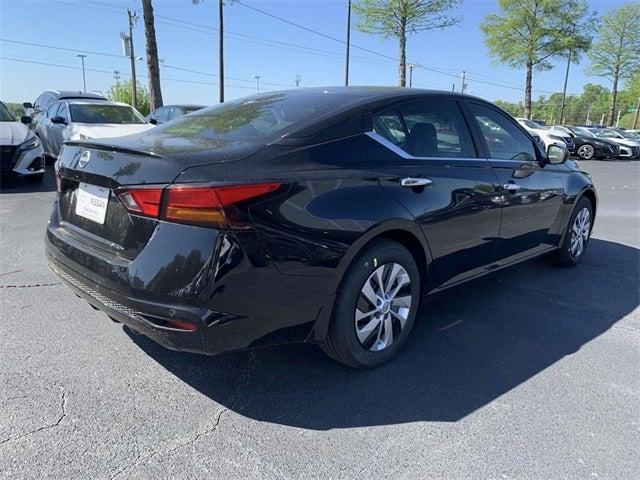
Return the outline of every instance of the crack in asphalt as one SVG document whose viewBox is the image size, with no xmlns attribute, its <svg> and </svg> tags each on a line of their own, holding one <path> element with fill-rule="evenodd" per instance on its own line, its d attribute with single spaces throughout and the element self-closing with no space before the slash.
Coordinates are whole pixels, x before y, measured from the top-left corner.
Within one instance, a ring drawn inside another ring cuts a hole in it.
<svg viewBox="0 0 640 480">
<path fill-rule="evenodd" d="M 63 388 L 60 387 L 61 393 L 61 413 L 55 422 L 42 426 L 34 430 L 0 440 L 0 445 L 26 437 L 40 432 L 46 430 L 58 427 L 61 423 L 67 416 L 66 405 L 66 393 Z"/>
<path fill-rule="evenodd" d="M 61 282 L 55 282 L 53 283 L 44 283 L 36 284 L 14 285 L 0 285 L 0 289 L 3 288 L 28 288 L 43 287 L 61 285 Z"/>
<path fill-rule="evenodd" d="M 168 455 L 188 445 L 196 443 L 199 439 L 215 432 L 218 428 L 221 422 L 222 417 L 225 413 L 234 408 L 236 403 L 242 395 L 242 391 L 248 387 L 251 375 L 256 370 L 256 359 L 254 351 L 249 351 L 249 358 L 248 367 L 243 376 L 245 379 L 238 387 L 229 404 L 229 407 L 224 407 L 218 414 L 212 426 L 200 432 L 196 432 L 191 438 L 176 445 L 168 449 L 155 450 L 147 455 L 143 456 L 138 455 L 133 462 L 126 465 L 121 468 L 112 475 L 108 480 L 114 480 L 126 471 L 139 465 L 151 459 L 160 455 Z"/>
</svg>

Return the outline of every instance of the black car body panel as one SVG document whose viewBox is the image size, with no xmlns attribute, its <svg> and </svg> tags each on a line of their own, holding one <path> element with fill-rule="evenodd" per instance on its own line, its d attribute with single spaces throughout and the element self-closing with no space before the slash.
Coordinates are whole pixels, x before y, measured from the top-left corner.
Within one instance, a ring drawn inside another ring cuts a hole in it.
<svg viewBox="0 0 640 480">
<path fill-rule="evenodd" d="M 440 290 L 508 265 L 557 248 L 577 197 L 587 195 L 596 203 L 595 190 L 588 177 L 573 161 L 551 166 L 533 139 L 513 120 L 515 126 L 532 144 L 532 158 L 515 160 L 492 158 L 478 126 L 474 128 L 466 102 L 489 103 L 466 96 L 410 89 L 338 88 L 336 94 L 349 96 L 340 107 L 315 117 L 310 115 L 287 130 L 265 140 L 212 139 L 167 133 L 189 115 L 144 134 L 111 141 L 74 142 L 66 144 L 56 168 L 62 185 L 46 233 L 47 255 L 54 271 L 82 297 L 117 320 L 171 348 L 211 354 L 248 347 L 324 338 L 341 279 L 355 257 L 373 238 L 389 238 L 403 243 L 417 258 L 428 292 Z M 127 186 L 218 185 L 256 184 L 275 181 L 279 188 L 253 201 L 237 204 L 236 213 L 249 222 L 249 228 L 214 228 L 176 223 L 128 212 L 116 195 L 110 194 L 104 225 L 75 215 L 76 190 L 81 182 L 116 190 Z M 467 125 L 473 150 L 466 158 L 416 158 L 383 142 L 373 132 L 371 115 L 381 109 L 424 99 L 456 101 Z M 171 319 L 183 319 L 198 326 L 193 332 L 171 327 Z M 429 178 L 430 184 L 420 187 L 401 186 L 407 177 Z M 80 167 L 80 155 L 90 150 L 92 160 Z M 518 181 L 522 189 L 512 193 L 504 187 Z"/>
</svg>

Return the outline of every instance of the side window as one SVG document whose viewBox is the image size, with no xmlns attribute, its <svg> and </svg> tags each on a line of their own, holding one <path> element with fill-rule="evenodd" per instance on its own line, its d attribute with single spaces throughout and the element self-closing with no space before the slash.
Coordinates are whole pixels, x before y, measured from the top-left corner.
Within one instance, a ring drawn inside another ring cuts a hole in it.
<svg viewBox="0 0 640 480">
<path fill-rule="evenodd" d="M 171 107 L 170 110 L 169 120 L 172 120 L 178 118 L 183 115 L 182 109 L 179 107 Z"/>
<path fill-rule="evenodd" d="M 34 105 L 34 109 L 39 110 L 41 110 L 43 105 L 46 94 L 41 94 L 35 101 L 33 105 Z"/>
<path fill-rule="evenodd" d="M 510 120 L 499 112 L 491 108 L 477 103 L 469 102 L 469 108 L 476 122 L 480 129 L 488 147 L 490 157 L 496 159 L 527 161 L 532 161 L 536 159 L 536 151 L 534 146 L 530 139 Z"/>
<path fill-rule="evenodd" d="M 68 121 L 69 117 L 67 109 L 65 102 L 61 102 L 60 101 L 58 110 L 56 111 L 56 115 L 59 116 L 63 117 L 64 119 Z"/>
<path fill-rule="evenodd" d="M 167 107 L 163 107 L 159 109 L 154 113 L 154 118 L 160 123 L 165 122 L 169 120 L 168 115 L 169 117 L 169 108 Z"/>
<path fill-rule="evenodd" d="M 419 157 L 436 157 L 459 158 L 477 157 L 471 135 L 456 102 L 449 100 L 429 100 L 409 105 L 405 105 L 399 108 L 408 132 L 408 143 L 410 154 Z"/>
<path fill-rule="evenodd" d="M 376 114 L 375 113 L 372 120 L 374 132 L 381 136 L 398 147 L 406 151 L 408 151 L 406 133 L 398 111 L 394 109 L 390 109 Z"/>
<path fill-rule="evenodd" d="M 47 110 L 46 114 L 47 118 L 51 118 L 57 115 L 57 113 L 61 105 L 61 103 L 53 103 Z"/>
</svg>

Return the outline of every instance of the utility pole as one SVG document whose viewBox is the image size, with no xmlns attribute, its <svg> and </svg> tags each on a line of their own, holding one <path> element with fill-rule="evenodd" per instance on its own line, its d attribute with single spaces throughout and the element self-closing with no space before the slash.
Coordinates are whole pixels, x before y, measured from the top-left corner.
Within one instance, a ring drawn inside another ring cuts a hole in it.
<svg viewBox="0 0 640 480">
<path fill-rule="evenodd" d="M 350 44 L 350 34 L 351 12 L 351 0 L 348 0 L 347 24 L 346 37 L 346 46 L 345 69 L 345 86 L 349 86 L 349 66 Z"/>
<path fill-rule="evenodd" d="M 465 93 L 466 87 L 466 71 L 463 70 L 462 73 L 461 78 L 462 82 L 461 87 L 461 93 Z"/>
<path fill-rule="evenodd" d="M 224 32 L 223 9 L 223 0 L 219 0 L 218 10 L 219 16 L 219 102 L 222 103 L 224 102 L 224 37 L 223 30 Z"/>
<path fill-rule="evenodd" d="M 87 55 L 83 54 L 78 54 L 77 57 L 81 58 L 82 66 L 83 88 L 83 92 L 87 93 L 86 92 L 86 85 L 85 68 L 85 64 L 84 59 L 85 59 Z"/>
<path fill-rule="evenodd" d="M 410 63 L 406 65 L 409 67 L 409 86 L 411 89 L 412 85 L 412 82 L 413 70 L 416 65 L 417 64 Z"/>
<path fill-rule="evenodd" d="M 638 123 L 640 112 L 640 97 L 639 97 L 637 102 L 635 114 L 633 124 L 632 129 L 636 129 L 638 125 Z"/>
<path fill-rule="evenodd" d="M 256 79 L 256 93 L 259 93 L 260 91 L 259 81 L 260 79 L 260 75 L 255 75 L 252 77 Z"/>
<path fill-rule="evenodd" d="M 301 82 L 301 76 L 298 74 L 297 73 L 294 79 L 294 82 L 296 87 L 300 87 L 299 86 Z"/>
<path fill-rule="evenodd" d="M 566 98 L 566 93 L 568 81 L 569 72 L 571 60 L 572 52 L 569 52 L 567 60 L 567 64 L 565 76 L 564 85 L 561 104 L 560 113 L 560 123 L 564 123 L 564 113 Z"/>
<path fill-rule="evenodd" d="M 133 26 L 137 16 L 135 12 L 127 9 L 129 28 L 129 34 L 128 38 L 129 42 L 129 49 L 131 66 L 132 84 L 132 107 L 137 109 L 137 85 L 135 64 L 135 60 L 133 40 Z"/>
</svg>

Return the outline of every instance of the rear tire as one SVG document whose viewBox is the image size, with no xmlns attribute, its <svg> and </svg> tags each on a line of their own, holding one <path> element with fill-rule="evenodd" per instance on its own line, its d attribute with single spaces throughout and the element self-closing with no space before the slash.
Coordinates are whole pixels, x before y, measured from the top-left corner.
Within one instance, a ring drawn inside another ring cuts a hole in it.
<svg viewBox="0 0 640 480">
<path fill-rule="evenodd" d="M 553 253 L 550 257 L 551 262 L 555 265 L 566 267 L 577 265 L 582 259 L 585 253 L 591 233 L 593 221 L 593 209 L 590 201 L 586 198 L 582 196 L 579 200 L 567 225 L 563 243 L 558 250 Z"/>
<path fill-rule="evenodd" d="M 412 328 L 419 305 L 421 286 L 420 272 L 413 256 L 407 249 L 398 243 L 388 240 L 379 240 L 367 247 L 354 260 L 345 274 L 337 296 L 332 319 L 330 323 L 326 339 L 320 345 L 321 349 L 332 358 L 351 367 L 361 369 L 372 368 L 387 362 L 399 351 Z"/>
</svg>

